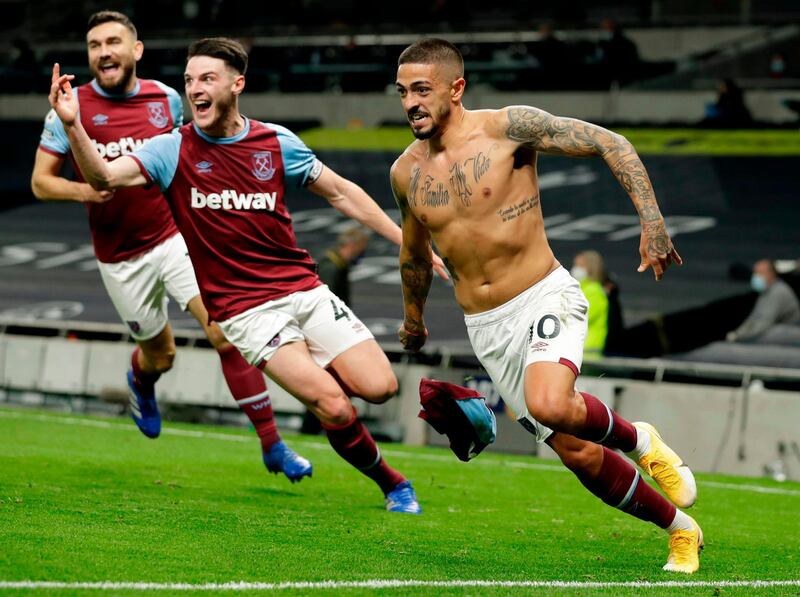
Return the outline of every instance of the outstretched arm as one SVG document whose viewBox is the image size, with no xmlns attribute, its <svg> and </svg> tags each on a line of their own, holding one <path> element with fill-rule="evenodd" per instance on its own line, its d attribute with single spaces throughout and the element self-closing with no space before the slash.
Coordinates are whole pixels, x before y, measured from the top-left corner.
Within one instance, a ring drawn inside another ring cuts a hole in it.
<svg viewBox="0 0 800 597">
<path fill-rule="evenodd" d="M 87 183 L 96 190 L 100 191 L 123 187 L 146 185 L 148 181 L 140 170 L 137 161 L 124 155 L 110 163 L 105 162 L 93 146 L 91 140 L 82 125 L 78 116 L 78 103 L 70 82 L 74 79 L 74 75 L 60 75 L 60 66 L 56 63 L 53 68 L 49 98 L 50 104 L 62 122 L 68 137 L 72 153 Z M 97 197 L 107 201 L 101 193 Z"/>
<path fill-rule="evenodd" d="M 574 119 L 554 116 L 542 110 L 524 106 L 516 106 L 507 109 L 506 136 L 513 141 L 542 152 L 579 157 L 602 157 L 630 197 L 639 215 L 642 228 L 640 247 L 641 260 L 638 271 L 643 272 L 652 267 L 656 280 L 660 280 L 670 263 L 683 264 L 682 259 L 675 249 L 665 227 L 649 177 L 640 158 L 631 144 L 624 137 L 597 125 Z"/>
<path fill-rule="evenodd" d="M 390 179 L 392 190 L 401 214 L 402 242 L 399 257 L 404 305 L 404 321 L 398 332 L 401 343 L 406 350 L 419 351 L 426 341 L 428 334 L 424 321 L 423 312 L 432 281 L 432 253 L 429 231 L 412 215 L 407 201 L 406 186 L 402 180 L 397 163 L 391 169 Z"/>
<path fill-rule="evenodd" d="M 308 189 L 328 200 L 330 205 L 345 215 L 365 225 L 400 247 L 402 240 L 402 233 L 400 229 L 368 194 L 359 186 L 353 182 L 344 178 L 329 168 L 325 167 L 317 180 L 308 185 Z M 446 269 L 439 256 L 434 256 L 434 267 L 439 275 L 445 280 L 449 279 Z"/>
<path fill-rule="evenodd" d="M 349 180 L 344 178 L 326 166 L 317 180 L 308 185 L 308 189 L 327 200 L 331 206 L 345 215 L 365 225 L 395 244 L 400 246 L 401 240 L 401 232 L 399 228 L 361 187 Z"/>
</svg>

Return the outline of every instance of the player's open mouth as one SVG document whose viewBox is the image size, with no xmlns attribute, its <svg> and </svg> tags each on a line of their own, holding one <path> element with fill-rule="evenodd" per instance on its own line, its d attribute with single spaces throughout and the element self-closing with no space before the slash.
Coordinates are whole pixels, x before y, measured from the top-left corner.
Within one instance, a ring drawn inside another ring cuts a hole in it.
<svg viewBox="0 0 800 597">
<path fill-rule="evenodd" d="M 424 113 L 417 112 L 409 116 L 409 122 L 413 125 L 421 125 L 424 121 L 428 119 L 428 115 Z"/>
<path fill-rule="evenodd" d="M 210 109 L 211 103 L 206 101 L 194 102 L 195 111 L 199 115 L 205 115 Z"/>
<path fill-rule="evenodd" d="M 115 73 L 119 71 L 119 65 L 115 63 L 104 63 L 99 66 L 100 72 L 106 75 Z"/>
</svg>

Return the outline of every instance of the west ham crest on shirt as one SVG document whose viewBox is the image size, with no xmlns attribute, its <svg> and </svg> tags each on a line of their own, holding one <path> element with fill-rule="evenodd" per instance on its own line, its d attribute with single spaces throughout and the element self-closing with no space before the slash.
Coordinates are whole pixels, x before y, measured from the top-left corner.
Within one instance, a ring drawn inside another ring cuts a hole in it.
<svg viewBox="0 0 800 597">
<path fill-rule="evenodd" d="M 147 102 L 147 108 L 149 116 L 149 121 L 155 128 L 163 128 L 167 126 L 169 119 L 166 113 L 165 114 L 164 104 L 160 102 Z"/>
<path fill-rule="evenodd" d="M 252 172 L 257 179 L 261 181 L 268 181 L 272 179 L 276 170 L 272 164 L 272 155 L 271 151 L 264 151 L 252 154 L 251 158 Z"/>
</svg>

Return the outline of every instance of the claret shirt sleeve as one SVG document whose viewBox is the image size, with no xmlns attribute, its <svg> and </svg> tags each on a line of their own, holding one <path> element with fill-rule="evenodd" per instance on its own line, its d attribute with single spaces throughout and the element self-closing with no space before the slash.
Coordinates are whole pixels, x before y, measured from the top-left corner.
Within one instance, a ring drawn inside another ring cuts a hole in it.
<svg viewBox="0 0 800 597">
<path fill-rule="evenodd" d="M 286 186 L 301 187 L 312 183 L 318 179 L 323 169 L 323 164 L 307 146 L 291 131 L 279 125 L 272 124 L 268 125 L 277 131 L 285 172 Z"/>
<path fill-rule="evenodd" d="M 177 130 L 173 132 L 156 136 L 152 138 L 139 149 L 130 156 L 137 161 L 142 172 L 150 183 L 157 183 L 163 192 L 169 187 L 174 177 L 177 168 L 182 136 Z"/>
</svg>

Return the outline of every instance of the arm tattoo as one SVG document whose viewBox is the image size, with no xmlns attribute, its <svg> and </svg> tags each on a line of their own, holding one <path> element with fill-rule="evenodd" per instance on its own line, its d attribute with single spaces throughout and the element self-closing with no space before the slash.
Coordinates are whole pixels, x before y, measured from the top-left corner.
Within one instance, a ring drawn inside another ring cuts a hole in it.
<svg viewBox="0 0 800 597">
<path fill-rule="evenodd" d="M 643 227 L 647 240 L 646 252 L 648 256 L 653 257 L 660 254 L 668 254 L 672 249 L 671 241 L 667 233 L 663 222 L 659 221 L 652 223 L 646 223 Z"/>
<path fill-rule="evenodd" d="M 643 222 L 651 222 L 660 220 L 662 216 L 658 207 L 650 179 L 642 162 L 632 146 L 626 142 L 621 142 L 610 149 L 605 158 L 615 176 L 631 198 Z"/>
<path fill-rule="evenodd" d="M 538 109 L 526 107 L 517 107 L 508 109 L 509 124 L 505 135 L 510 139 L 537 150 L 564 155 L 583 156 L 592 156 L 601 155 L 604 149 L 611 141 L 613 133 L 596 125 L 573 119 L 557 117 Z"/>
<path fill-rule="evenodd" d="M 421 333 L 424 329 L 422 312 L 430 289 L 433 274 L 431 263 L 420 257 L 409 256 L 400 266 L 403 295 L 404 299 L 406 328 L 413 333 Z"/>
<path fill-rule="evenodd" d="M 520 108 L 512 108 L 508 110 L 509 126 L 505 134 L 509 139 L 523 143 L 534 143 L 538 139 L 545 136 L 547 132 L 545 128 L 543 113 L 532 109 Z"/>
<path fill-rule="evenodd" d="M 450 170 L 450 183 L 456 194 L 461 199 L 463 206 L 469 206 L 472 190 L 467 181 L 463 168 L 460 163 L 454 163 Z"/>
<path fill-rule="evenodd" d="M 662 217 L 656 201 L 652 186 L 644 166 L 632 145 L 623 137 L 596 125 L 573 119 L 556 117 L 544 111 L 528 107 L 515 107 L 508 110 L 509 125 L 506 132 L 508 138 L 537 150 L 575 156 L 602 156 L 620 183 L 630 196 L 643 222 L 659 221 Z"/>
<path fill-rule="evenodd" d="M 397 185 L 393 175 L 390 175 L 390 183 L 392 192 L 396 203 L 400 211 L 401 215 L 401 226 L 407 215 L 409 210 L 409 206 L 406 198 L 403 197 L 402 194 Z"/>
</svg>

